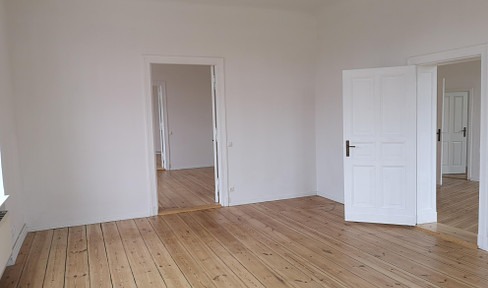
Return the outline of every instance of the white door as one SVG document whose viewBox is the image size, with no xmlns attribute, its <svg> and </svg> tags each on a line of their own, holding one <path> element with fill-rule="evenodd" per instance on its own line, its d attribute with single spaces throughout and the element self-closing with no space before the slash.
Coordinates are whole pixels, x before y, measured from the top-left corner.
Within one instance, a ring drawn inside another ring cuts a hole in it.
<svg viewBox="0 0 488 288">
<path fill-rule="evenodd" d="M 214 168 L 215 190 L 215 202 L 220 203 L 219 186 L 220 181 L 219 180 L 219 167 L 218 150 L 219 148 L 217 122 L 218 124 L 217 113 L 216 86 L 217 84 L 216 79 L 215 66 L 211 66 L 212 96 L 212 106 L 213 136 L 214 160 Z"/>
<path fill-rule="evenodd" d="M 468 92 L 450 92 L 452 93 L 444 93 L 443 116 L 442 149 L 443 151 L 442 166 L 442 174 L 461 174 L 466 173 L 467 143 L 468 108 Z"/>
<path fill-rule="evenodd" d="M 379 223 L 405 225 L 416 225 L 416 66 L 398 67 L 353 70 L 343 71 L 344 152 L 345 198 L 345 215 L 346 221 Z"/>
<path fill-rule="evenodd" d="M 159 136 L 160 142 L 159 140 L 161 154 L 160 153 L 161 159 L 161 167 L 157 167 L 169 170 L 169 156 L 167 126 L 167 119 L 166 96 L 166 92 L 165 81 L 161 85 L 157 87 L 158 97 L 158 112 Z"/>
</svg>

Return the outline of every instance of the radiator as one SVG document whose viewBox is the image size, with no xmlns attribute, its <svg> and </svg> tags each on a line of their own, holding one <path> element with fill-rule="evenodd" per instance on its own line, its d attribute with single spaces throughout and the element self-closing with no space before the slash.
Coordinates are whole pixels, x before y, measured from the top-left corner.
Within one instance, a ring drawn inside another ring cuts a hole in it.
<svg viewBox="0 0 488 288">
<path fill-rule="evenodd" d="M 0 271 L 2 276 L 4 270 L 11 255 L 12 251 L 12 246 L 11 242 L 12 240 L 11 233 L 11 229 L 9 217 L 9 213 L 6 211 L 0 211 Z"/>
</svg>

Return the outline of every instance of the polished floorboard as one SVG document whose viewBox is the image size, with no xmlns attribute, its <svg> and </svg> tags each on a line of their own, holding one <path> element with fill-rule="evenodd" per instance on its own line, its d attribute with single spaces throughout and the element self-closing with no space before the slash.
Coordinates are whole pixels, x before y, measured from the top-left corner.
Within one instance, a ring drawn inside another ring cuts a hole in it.
<svg viewBox="0 0 488 288">
<path fill-rule="evenodd" d="M 437 194 L 438 222 L 448 226 L 474 233 L 478 232 L 479 197 L 479 182 L 470 181 L 457 175 L 443 176 L 443 185 L 438 189 Z"/>
<path fill-rule="evenodd" d="M 159 211 L 162 213 L 169 211 L 185 211 L 185 209 L 197 207 L 211 207 L 215 206 L 215 191 L 214 170 L 212 166 L 205 168 L 178 170 L 158 171 L 158 193 Z"/>
<path fill-rule="evenodd" d="M 468 181 L 465 174 L 453 174 L 443 176 L 443 185 L 437 188 L 437 200 L 438 222 L 419 225 L 418 228 L 425 229 L 429 232 L 438 233 L 442 237 L 450 238 L 454 241 L 460 241 L 465 244 L 477 247 L 478 220 L 479 210 L 479 182 Z"/>
<path fill-rule="evenodd" d="M 315 196 L 302 198 L 202 211 L 42 231 L 28 234 L 15 265 L 8 267 L 0 281 L 0 287 L 366 287 L 488 287 L 488 253 L 448 241 L 415 228 L 372 224 L 347 223 L 343 219 L 343 205 Z"/>
</svg>

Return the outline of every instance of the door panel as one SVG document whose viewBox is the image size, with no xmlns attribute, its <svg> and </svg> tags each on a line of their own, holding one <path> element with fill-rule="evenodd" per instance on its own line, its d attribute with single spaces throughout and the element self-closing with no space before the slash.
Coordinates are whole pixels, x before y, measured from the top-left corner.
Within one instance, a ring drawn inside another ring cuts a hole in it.
<svg viewBox="0 0 488 288">
<path fill-rule="evenodd" d="M 415 225 L 416 218 L 416 70 L 414 66 L 382 68 L 344 71 L 343 76 L 344 134 L 344 141 L 349 140 L 351 145 L 349 157 L 344 156 L 345 191 L 345 215 L 347 221 L 408 225 Z"/>
</svg>

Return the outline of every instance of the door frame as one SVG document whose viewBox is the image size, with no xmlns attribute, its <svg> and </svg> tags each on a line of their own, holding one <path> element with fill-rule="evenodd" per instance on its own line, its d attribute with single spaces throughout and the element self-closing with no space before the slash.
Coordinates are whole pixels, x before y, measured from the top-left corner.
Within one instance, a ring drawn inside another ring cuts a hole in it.
<svg viewBox="0 0 488 288">
<path fill-rule="evenodd" d="M 488 44 L 481 45 L 444 51 L 420 56 L 415 56 L 408 58 L 407 63 L 410 65 L 416 65 L 420 68 L 425 67 L 437 67 L 438 65 L 451 63 L 481 57 L 481 97 L 480 140 L 480 171 L 479 194 L 478 247 L 484 250 L 488 250 L 488 160 L 486 160 L 488 156 L 488 72 Z M 437 113 L 437 104 L 436 106 L 431 108 L 429 113 L 428 109 L 419 111 L 417 119 L 424 119 L 428 118 L 435 122 L 425 126 L 437 128 L 435 117 Z M 417 199 L 432 198 L 436 199 L 436 189 L 418 189 Z M 434 99 L 429 99 L 434 97 L 425 93 L 418 96 L 420 100 L 427 101 L 433 103 Z M 429 149 L 430 161 L 435 161 L 436 151 L 434 143 L 429 144 L 434 145 L 434 149 Z M 431 222 L 436 222 L 437 215 L 435 209 L 435 219 L 420 219 L 423 220 L 436 220 Z M 435 136 L 435 129 L 430 132 Z M 435 180 L 435 173 L 431 176 Z M 418 224 L 425 223 L 429 223 L 423 221 Z"/>
<path fill-rule="evenodd" d="M 223 206 L 228 206 L 229 201 L 228 176 L 227 133 L 225 92 L 224 81 L 224 59 L 217 57 L 197 57 L 175 56 L 153 55 L 143 55 L 144 69 L 146 103 L 145 107 L 146 121 L 147 167 L 150 196 L 149 208 L 153 216 L 158 214 L 158 203 L 157 176 L 154 172 L 155 162 L 154 131 L 152 115 L 153 113 L 152 101 L 151 64 L 171 64 L 194 65 L 205 65 L 215 67 L 216 95 L 217 131 L 217 140 L 219 144 L 218 151 L 218 169 L 219 174 L 218 189 L 220 192 L 219 203 Z"/>
</svg>

